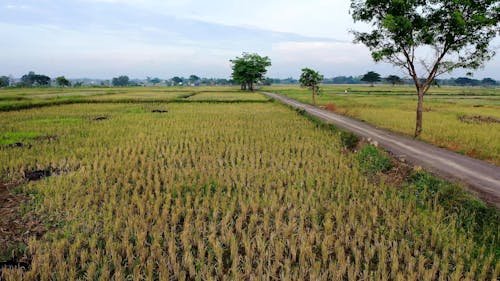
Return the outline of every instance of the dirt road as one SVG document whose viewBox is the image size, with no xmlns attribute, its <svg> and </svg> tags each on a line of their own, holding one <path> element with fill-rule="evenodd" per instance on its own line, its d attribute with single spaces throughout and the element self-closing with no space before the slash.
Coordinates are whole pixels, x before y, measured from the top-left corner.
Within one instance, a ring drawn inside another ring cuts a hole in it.
<svg viewBox="0 0 500 281">
<path fill-rule="evenodd" d="M 500 208 L 500 167 L 495 166 L 484 161 L 478 160 L 407 137 L 380 129 L 368 124 L 328 111 L 273 93 L 263 92 L 267 96 L 296 108 L 302 109 L 315 116 L 364 138 L 370 138 L 398 158 L 403 158 L 408 162 L 415 165 L 419 165 L 429 171 L 447 179 L 464 183 L 467 189 L 484 200 L 495 205 Z"/>
</svg>

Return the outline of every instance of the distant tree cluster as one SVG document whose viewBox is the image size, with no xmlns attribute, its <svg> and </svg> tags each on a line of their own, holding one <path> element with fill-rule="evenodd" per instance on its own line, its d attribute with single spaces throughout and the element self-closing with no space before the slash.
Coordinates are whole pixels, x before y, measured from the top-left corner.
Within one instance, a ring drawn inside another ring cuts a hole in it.
<svg viewBox="0 0 500 281">
<path fill-rule="evenodd" d="M 121 76 L 112 78 L 112 85 L 116 87 L 124 87 L 129 86 L 129 84 L 130 80 L 128 76 L 124 75 Z"/>
<path fill-rule="evenodd" d="M 18 86 L 24 87 L 43 86 L 50 86 L 51 78 L 48 76 L 40 74 L 37 74 L 32 71 L 27 74 L 26 74 L 21 77 L 21 81 Z"/>
</svg>

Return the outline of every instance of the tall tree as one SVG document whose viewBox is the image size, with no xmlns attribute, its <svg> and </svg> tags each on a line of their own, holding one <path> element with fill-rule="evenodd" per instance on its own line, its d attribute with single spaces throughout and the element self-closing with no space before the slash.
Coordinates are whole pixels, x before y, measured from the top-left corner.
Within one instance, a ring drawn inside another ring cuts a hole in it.
<svg viewBox="0 0 500 281">
<path fill-rule="evenodd" d="M 385 61 L 405 69 L 414 82 L 418 98 L 416 120 L 415 137 L 421 136 L 422 128 L 422 116 L 424 96 L 438 75 L 460 68 L 471 69 L 477 69 L 493 57 L 494 53 L 489 46 L 491 41 L 500 31 L 498 24 L 500 17 L 499 0 L 355 0 L 351 0 L 351 12 L 354 20 L 372 24 L 374 28 L 371 32 L 354 32 L 356 42 L 364 43 L 371 51 L 374 61 Z M 426 56 L 420 57 L 425 50 L 434 50 L 434 56 L 429 60 L 425 60 Z M 424 74 L 420 73 L 417 63 L 421 63 Z M 425 77 L 424 81 L 420 81 L 418 77 Z"/>
<path fill-rule="evenodd" d="M 323 81 L 324 77 L 318 72 L 308 68 L 304 68 L 300 77 L 299 81 L 302 87 L 306 87 L 312 91 L 312 96 L 313 104 L 316 105 L 316 94 L 318 93 L 319 89 L 319 84 Z"/>
<path fill-rule="evenodd" d="M 384 79 L 386 80 L 386 81 L 390 83 L 394 86 L 397 84 L 402 84 L 403 81 L 402 80 L 399 76 L 395 75 L 390 75 Z"/>
<path fill-rule="evenodd" d="M 233 72 L 232 77 L 234 80 L 242 85 L 242 90 L 247 90 L 254 91 L 254 84 L 261 81 L 265 79 L 265 75 L 267 72 L 267 68 L 272 65 L 269 57 L 265 56 L 263 57 L 257 54 L 243 53 L 241 57 L 237 57 L 229 62 L 233 63 L 232 68 Z"/>
<path fill-rule="evenodd" d="M 361 81 L 367 82 L 371 84 L 372 88 L 373 87 L 375 82 L 377 82 L 381 81 L 381 75 L 373 71 L 368 71 L 361 79 Z"/>
<path fill-rule="evenodd" d="M 66 78 L 64 76 L 60 76 L 55 79 L 56 84 L 60 87 L 69 87 L 71 86 L 71 82 Z"/>
</svg>

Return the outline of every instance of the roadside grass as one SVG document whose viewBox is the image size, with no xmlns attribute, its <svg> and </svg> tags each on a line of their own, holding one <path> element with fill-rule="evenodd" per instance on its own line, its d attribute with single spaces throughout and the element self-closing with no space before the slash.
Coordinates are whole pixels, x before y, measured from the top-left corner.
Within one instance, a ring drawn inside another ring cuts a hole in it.
<svg viewBox="0 0 500 281">
<path fill-rule="evenodd" d="M 437 177 L 421 169 L 398 168 L 407 165 L 391 157 L 389 153 L 370 144 L 363 144 L 359 147 L 360 138 L 353 134 L 342 130 L 302 110 L 296 110 L 298 114 L 302 115 L 324 130 L 335 133 L 340 133 L 340 140 L 344 147 L 359 148 L 355 151 L 350 150 L 358 164 L 361 171 L 370 178 L 379 177 L 384 178 L 384 182 L 389 177 L 402 177 L 404 181 L 398 187 L 401 191 L 400 196 L 411 205 L 416 206 L 420 211 L 425 212 L 437 207 L 441 208 L 448 216 L 442 223 L 456 223 L 461 232 L 469 234 L 477 243 L 472 255 L 477 256 L 485 253 L 493 255 L 495 260 L 500 260 L 500 210 L 493 206 L 488 205 L 459 185 Z M 397 168 L 396 171 L 399 175 L 388 173 L 392 168 Z"/>
<path fill-rule="evenodd" d="M 369 175 L 374 176 L 379 173 L 388 172 L 392 167 L 392 162 L 390 156 L 385 152 L 372 145 L 366 145 L 360 149 L 356 154 L 356 158 L 359 163 L 359 166 L 362 172 L 366 173 Z"/>
<path fill-rule="evenodd" d="M 489 206 L 467 191 L 458 185 L 436 177 L 424 171 L 414 171 L 408 178 L 407 183 L 403 186 L 404 196 L 410 196 L 406 199 L 414 200 L 417 207 L 422 210 L 428 210 L 431 204 L 440 205 L 449 216 L 450 223 L 454 221 L 463 232 L 471 234 L 474 240 L 478 242 L 481 246 L 475 247 L 475 256 L 481 252 L 492 253 L 496 260 L 500 260 L 500 211 L 493 206 Z"/>
</svg>

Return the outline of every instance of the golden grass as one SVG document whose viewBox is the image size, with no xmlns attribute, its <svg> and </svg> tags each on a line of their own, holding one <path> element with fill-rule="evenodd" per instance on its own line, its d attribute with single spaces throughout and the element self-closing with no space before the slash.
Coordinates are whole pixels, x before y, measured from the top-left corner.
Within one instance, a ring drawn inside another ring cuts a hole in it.
<svg viewBox="0 0 500 281">
<path fill-rule="evenodd" d="M 323 130 L 280 104 L 164 104 L 156 107 L 170 110 L 164 115 L 149 112 L 153 105 L 117 104 L 82 104 L 0 113 L 0 128 L 5 131 L 58 135 L 57 142 L 39 142 L 30 149 L 0 149 L 1 172 L 9 180 L 20 179 L 23 170 L 51 167 L 65 173 L 37 182 L 32 182 L 21 189 L 35 199 L 29 207 L 52 228 L 43 238 L 30 240 L 28 247 L 32 260 L 31 269 L 25 272 L 17 268 L 6 269 L 2 276 L 7 280 L 125 280 L 272 280 L 496 280 L 500 271 L 500 263 L 486 245 L 478 244 L 456 224 L 455 219 L 432 200 L 427 203 L 425 210 L 416 207 L 415 198 L 403 197 L 400 190 L 390 186 L 372 184 L 360 172 L 353 155 L 341 153 L 338 134 Z M 79 123 L 47 122 L 42 127 L 37 120 L 65 119 L 82 119 Z M 109 120 L 93 122 L 94 116 L 109 116 Z"/>
</svg>

